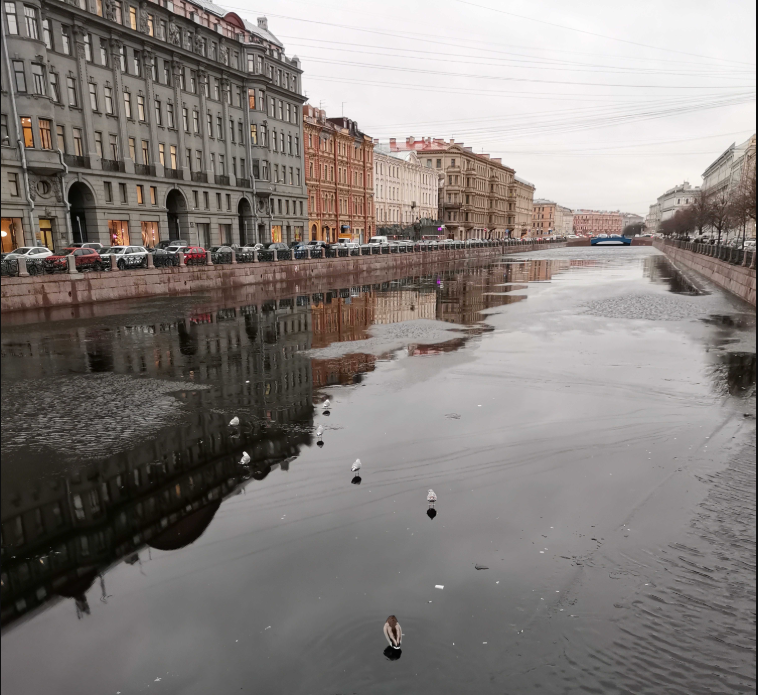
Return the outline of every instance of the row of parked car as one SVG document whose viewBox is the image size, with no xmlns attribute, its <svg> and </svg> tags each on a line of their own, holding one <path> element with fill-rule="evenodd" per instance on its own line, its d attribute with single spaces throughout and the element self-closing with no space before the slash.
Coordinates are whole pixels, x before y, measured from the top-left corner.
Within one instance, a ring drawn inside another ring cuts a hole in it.
<svg viewBox="0 0 758 695">
<path fill-rule="evenodd" d="M 56 252 L 42 246 L 20 247 L 2 256 L 3 260 L 23 259 L 33 262 L 26 265 L 31 269 L 37 267 L 36 261 L 43 261 L 45 267 L 52 271 L 67 268 L 67 256 L 73 256 L 78 270 L 101 270 L 110 269 L 113 257 L 119 269 L 138 266 L 147 266 L 147 255 L 153 253 L 156 265 L 163 265 L 157 258 L 183 253 L 184 264 L 202 262 L 206 257 L 207 251 L 216 254 L 250 254 L 254 252 L 271 251 L 310 250 L 314 252 L 333 249 L 352 249 L 380 247 L 389 247 L 390 251 L 412 251 L 414 247 L 422 246 L 427 250 L 451 248 L 460 243 L 450 239 L 421 241 L 391 240 L 383 236 L 374 236 L 365 244 L 344 240 L 332 244 L 318 240 L 290 243 L 276 242 L 258 243 L 250 246 L 228 245 L 213 246 L 208 249 L 195 245 L 181 239 L 160 242 L 154 249 L 136 245 L 106 246 L 97 242 L 74 243 Z M 478 239 L 463 241 L 465 247 L 483 246 L 490 242 Z"/>
</svg>

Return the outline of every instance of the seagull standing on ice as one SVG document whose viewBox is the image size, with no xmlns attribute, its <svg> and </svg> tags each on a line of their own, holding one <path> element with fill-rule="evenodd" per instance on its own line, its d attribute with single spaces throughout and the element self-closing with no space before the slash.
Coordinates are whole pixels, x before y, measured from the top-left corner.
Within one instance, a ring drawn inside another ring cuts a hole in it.
<svg viewBox="0 0 758 695">
<path fill-rule="evenodd" d="M 331 400 L 327 399 L 323 402 L 322 407 L 325 411 L 326 410 L 330 409 L 331 405 L 330 401 Z"/>
<path fill-rule="evenodd" d="M 432 506 L 437 500 L 437 496 L 435 492 L 431 489 L 428 490 L 427 498 L 428 504 L 429 502 Z"/>
<path fill-rule="evenodd" d="M 239 463 L 241 465 L 246 465 L 250 463 L 251 459 L 250 455 L 245 451 L 243 451 L 241 459 Z"/>
<path fill-rule="evenodd" d="M 356 461 L 352 464 L 351 469 L 352 472 L 358 472 L 361 468 L 362 464 L 360 459 L 356 459 Z"/>
<path fill-rule="evenodd" d="M 390 615 L 384 625 L 384 633 L 389 645 L 395 649 L 399 649 L 402 641 L 402 632 L 401 627 L 394 615 Z"/>
<path fill-rule="evenodd" d="M 317 428 L 315 433 L 317 437 L 321 438 L 321 437 L 323 434 L 323 428 L 320 424 Z"/>
<path fill-rule="evenodd" d="M 238 426 L 240 421 L 238 417 L 236 416 L 230 420 L 229 425 L 229 426 L 234 427 Z"/>
</svg>

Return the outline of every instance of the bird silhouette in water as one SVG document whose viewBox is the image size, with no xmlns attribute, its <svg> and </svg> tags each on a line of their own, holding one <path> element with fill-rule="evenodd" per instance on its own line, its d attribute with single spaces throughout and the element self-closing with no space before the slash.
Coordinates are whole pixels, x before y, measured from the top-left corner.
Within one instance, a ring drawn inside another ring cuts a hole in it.
<svg viewBox="0 0 758 695">
<path fill-rule="evenodd" d="M 398 650 L 400 649 L 402 641 L 402 628 L 394 615 L 390 615 L 385 622 L 383 630 L 386 638 L 389 644 L 393 649 Z"/>
<path fill-rule="evenodd" d="M 241 459 L 239 462 L 240 465 L 247 465 L 250 463 L 251 459 L 250 455 L 245 451 L 243 451 Z"/>
<path fill-rule="evenodd" d="M 238 417 L 234 416 L 229 422 L 229 426 L 234 427 L 238 426 L 240 421 Z"/>
</svg>

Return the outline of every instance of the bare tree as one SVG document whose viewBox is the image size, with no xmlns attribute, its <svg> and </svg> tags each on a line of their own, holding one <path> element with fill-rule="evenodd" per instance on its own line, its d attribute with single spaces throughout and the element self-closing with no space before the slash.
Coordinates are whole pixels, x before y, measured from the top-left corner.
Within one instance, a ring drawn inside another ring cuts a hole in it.
<svg viewBox="0 0 758 695">
<path fill-rule="evenodd" d="M 709 226 L 710 218 L 710 208 L 709 201 L 704 191 L 701 190 L 696 193 L 692 203 L 689 207 L 694 226 L 699 236 L 703 236 L 705 229 Z"/>
<path fill-rule="evenodd" d="M 641 223 L 633 223 L 625 226 L 621 234 L 626 237 L 632 237 L 636 235 L 642 234 L 646 229 L 645 224 L 640 222 Z"/>
<path fill-rule="evenodd" d="M 722 234 L 728 239 L 728 235 L 734 224 L 734 213 L 732 197 L 727 191 L 723 191 L 709 198 L 708 205 L 709 210 L 708 219 L 709 226 L 717 233 L 717 244 L 721 244 Z"/>
<path fill-rule="evenodd" d="M 668 237 L 670 236 L 682 238 L 689 238 L 689 234 L 695 229 L 694 217 L 690 208 L 683 208 L 678 210 L 673 216 L 661 222 L 660 228 L 663 235 Z"/>
<path fill-rule="evenodd" d="M 732 196 L 731 212 L 734 224 L 737 229 L 741 230 L 742 246 L 744 248 L 745 240 L 748 226 L 751 220 L 755 223 L 756 215 L 756 182 L 755 169 L 753 165 L 752 170 L 748 169 L 743 176 L 739 186 Z"/>
</svg>

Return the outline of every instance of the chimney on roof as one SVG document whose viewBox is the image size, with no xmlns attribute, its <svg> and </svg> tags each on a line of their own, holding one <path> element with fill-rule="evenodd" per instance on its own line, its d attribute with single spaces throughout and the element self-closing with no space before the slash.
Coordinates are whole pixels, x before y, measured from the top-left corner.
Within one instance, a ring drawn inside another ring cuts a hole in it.
<svg viewBox="0 0 758 695">
<path fill-rule="evenodd" d="M 414 144 L 415 140 L 414 136 L 408 136 L 407 139 L 407 145 L 411 146 L 411 148 Z"/>
<path fill-rule="evenodd" d="M 390 138 L 389 143 L 391 152 L 392 151 L 396 151 L 397 149 L 397 143 L 396 138 Z"/>
<path fill-rule="evenodd" d="M 264 17 L 258 17 L 257 19 L 257 23 L 258 27 L 266 31 L 268 31 L 268 26 L 267 19 L 264 15 Z"/>
</svg>

